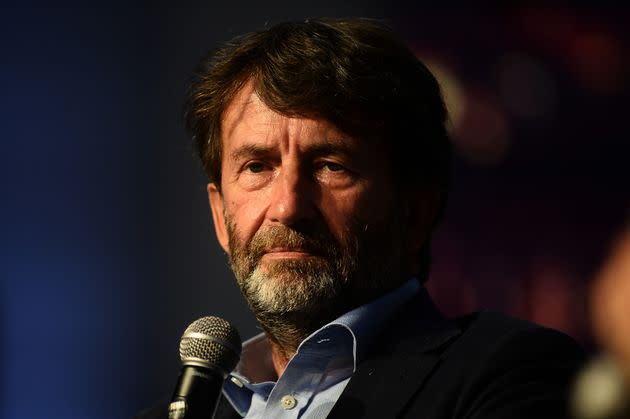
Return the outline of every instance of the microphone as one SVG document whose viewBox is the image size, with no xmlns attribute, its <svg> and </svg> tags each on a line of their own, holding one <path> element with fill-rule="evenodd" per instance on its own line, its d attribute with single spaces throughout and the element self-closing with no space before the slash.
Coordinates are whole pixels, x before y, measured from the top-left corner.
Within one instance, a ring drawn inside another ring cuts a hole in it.
<svg viewBox="0 0 630 419">
<path fill-rule="evenodd" d="M 230 323 L 218 317 L 208 316 L 199 319 L 190 324 L 182 336 L 179 349 L 182 366 L 180 373 L 169 407 L 169 419 L 210 419 L 214 413 L 221 391 L 224 379 L 237 364 L 241 353 L 241 339 L 237 331 Z"/>
</svg>

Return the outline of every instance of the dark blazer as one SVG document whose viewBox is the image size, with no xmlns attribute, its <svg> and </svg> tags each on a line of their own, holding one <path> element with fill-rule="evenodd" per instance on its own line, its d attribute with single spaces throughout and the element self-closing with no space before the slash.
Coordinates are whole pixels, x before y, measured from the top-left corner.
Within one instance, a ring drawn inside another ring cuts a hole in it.
<svg viewBox="0 0 630 419">
<path fill-rule="evenodd" d="M 568 418 L 568 395 L 574 376 L 585 360 L 585 353 L 574 340 L 559 332 L 492 312 L 480 312 L 452 320 L 446 319 L 436 310 L 426 292 L 422 291 L 419 296 L 400 310 L 385 332 L 375 343 L 356 371 L 328 417 L 335 419 L 363 418 L 492 419 Z M 215 417 L 221 419 L 241 418 L 223 397 Z M 142 414 L 136 418 L 166 418 L 167 405 L 161 405 Z"/>
</svg>

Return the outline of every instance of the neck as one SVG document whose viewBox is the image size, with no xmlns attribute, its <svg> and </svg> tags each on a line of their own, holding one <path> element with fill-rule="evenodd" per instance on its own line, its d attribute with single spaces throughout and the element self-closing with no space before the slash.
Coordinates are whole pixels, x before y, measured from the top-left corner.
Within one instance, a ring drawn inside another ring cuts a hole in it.
<svg viewBox="0 0 630 419">
<path fill-rule="evenodd" d="M 264 331 L 270 344 L 273 364 L 276 374 L 280 377 L 299 346 L 309 335 L 327 323 L 338 317 L 343 313 L 379 295 L 365 294 L 358 298 L 359 293 L 355 291 L 354 304 L 347 304 L 351 299 L 347 297 L 346 302 L 342 309 L 331 307 L 320 307 L 316 312 L 300 313 L 283 313 L 282 315 L 261 311 L 255 314 L 258 322 Z"/>
<path fill-rule="evenodd" d="M 295 352 L 291 353 L 290 355 L 286 353 L 283 349 L 276 344 L 272 342 L 271 345 L 271 354 L 272 358 L 273 366 L 278 378 L 281 377 L 289 361 Z"/>
<path fill-rule="evenodd" d="M 289 361 L 296 352 L 299 345 L 311 332 L 295 328 L 288 324 L 284 324 L 283 327 L 275 327 L 271 328 L 261 323 L 265 329 L 266 335 L 271 347 L 271 352 L 274 369 L 279 377 L 282 375 Z"/>
<path fill-rule="evenodd" d="M 315 316 L 311 316 L 308 320 L 302 316 L 298 317 L 288 315 L 280 316 L 264 316 L 258 315 L 257 320 L 264 330 L 271 347 L 271 352 L 274 368 L 278 376 L 281 376 L 289 361 L 293 357 L 302 341 L 308 337 L 313 332 L 325 324 L 329 321 L 328 317 L 315 320 Z"/>
</svg>

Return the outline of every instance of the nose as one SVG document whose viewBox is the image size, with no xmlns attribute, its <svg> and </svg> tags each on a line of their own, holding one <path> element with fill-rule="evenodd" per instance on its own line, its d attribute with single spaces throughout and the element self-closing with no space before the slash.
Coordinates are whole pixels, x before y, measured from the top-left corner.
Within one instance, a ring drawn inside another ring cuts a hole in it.
<svg viewBox="0 0 630 419">
<path fill-rule="evenodd" d="M 314 199 L 315 197 L 315 185 L 313 180 L 296 164 L 288 164 L 282 166 L 273 182 L 271 193 L 271 200 L 268 212 L 268 217 L 271 221 L 290 226 L 297 225 L 313 217 L 316 212 Z"/>
</svg>

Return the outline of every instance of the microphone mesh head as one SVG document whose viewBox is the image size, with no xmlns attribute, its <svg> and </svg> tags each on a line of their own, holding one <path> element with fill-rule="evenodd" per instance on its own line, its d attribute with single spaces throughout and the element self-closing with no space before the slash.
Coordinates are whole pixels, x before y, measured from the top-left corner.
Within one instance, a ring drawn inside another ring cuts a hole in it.
<svg viewBox="0 0 630 419">
<path fill-rule="evenodd" d="M 179 349 L 182 365 L 194 365 L 219 371 L 225 377 L 236 365 L 241 355 L 241 339 L 236 329 L 224 319 L 212 316 L 207 316 L 199 319 L 190 324 L 182 336 Z"/>
</svg>

